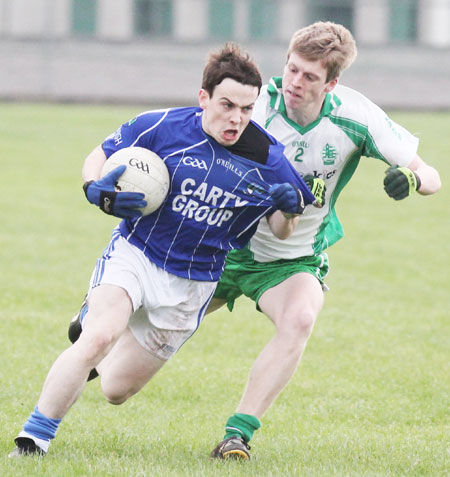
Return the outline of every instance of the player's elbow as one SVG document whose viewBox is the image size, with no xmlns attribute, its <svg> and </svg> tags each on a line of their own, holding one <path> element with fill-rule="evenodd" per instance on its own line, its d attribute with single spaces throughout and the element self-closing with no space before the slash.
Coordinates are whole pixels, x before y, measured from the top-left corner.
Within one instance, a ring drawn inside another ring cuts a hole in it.
<svg viewBox="0 0 450 477">
<path fill-rule="evenodd" d="M 436 172 L 436 176 L 434 182 L 433 192 L 431 193 L 435 193 L 439 191 L 442 185 L 440 177 L 437 171 Z"/>
<path fill-rule="evenodd" d="M 441 186 L 441 179 L 438 171 L 433 167 L 427 164 L 419 158 L 413 161 L 413 165 L 412 169 L 415 173 L 418 178 L 419 186 L 417 190 L 421 195 L 430 195 L 434 194 L 440 190 Z"/>
<path fill-rule="evenodd" d="M 431 168 L 430 169 L 427 174 L 422 181 L 418 191 L 422 195 L 431 195 L 436 193 L 440 190 L 441 186 L 441 181 L 439 173 L 435 169 Z"/>
</svg>

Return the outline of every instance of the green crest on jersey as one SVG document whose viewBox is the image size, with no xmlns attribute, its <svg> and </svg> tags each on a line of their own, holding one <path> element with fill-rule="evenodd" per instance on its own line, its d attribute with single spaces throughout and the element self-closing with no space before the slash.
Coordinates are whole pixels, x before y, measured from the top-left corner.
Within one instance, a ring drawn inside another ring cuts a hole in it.
<svg viewBox="0 0 450 477">
<path fill-rule="evenodd" d="M 323 149 L 322 150 L 322 157 L 324 165 L 330 165 L 334 164 L 337 157 L 337 149 L 333 146 L 327 143 Z"/>
</svg>

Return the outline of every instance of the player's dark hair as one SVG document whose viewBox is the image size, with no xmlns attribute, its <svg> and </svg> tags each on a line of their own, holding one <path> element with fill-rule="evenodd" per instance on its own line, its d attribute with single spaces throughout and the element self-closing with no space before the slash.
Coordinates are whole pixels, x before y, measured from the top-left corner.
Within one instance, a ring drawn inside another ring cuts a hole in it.
<svg viewBox="0 0 450 477">
<path fill-rule="evenodd" d="M 230 78 L 242 84 L 257 87 L 259 92 L 262 85 L 262 80 L 260 72 L 257 65 L 251 58 L 247 52 L 242 51 L 239 45 L 228 41 L 220 51 L 210 53 L 203 73 L 202 88 L 207 91 L 210 96 L 212 96 L 215 88 L 218 85 L 226 78 Z"/>
</svg>

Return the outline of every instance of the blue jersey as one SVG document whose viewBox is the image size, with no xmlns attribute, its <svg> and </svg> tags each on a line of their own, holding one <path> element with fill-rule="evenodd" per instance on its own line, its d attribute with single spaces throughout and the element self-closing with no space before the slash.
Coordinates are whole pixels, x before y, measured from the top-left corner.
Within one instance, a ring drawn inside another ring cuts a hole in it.
<svg viewBox="0 0 450 477">
<path fill-rule="evenodd" d="M 233 152 L 233 147 L 224 147 L 203 131 L 201 124 L 202 109 L 194 107 L 150 111 L 142 114 L 122 126 L 103 143 L 103 149 L 107 157 L 123 147 L 136 146 L 151 149 L 163 159 L 169 171 L 171 182 L 168 194 L 160 208 L 151 214 L 137 219 L 123 220 L 120 225 L 120 232 L 128 241 L 143 251 L 147 258 L 166 271 L 181 277 L 202 281 L 219 281 L 228 251 L 241 248 L 249 241 L 262 217 L 274 211 L 273 202 L 268 193 L 269 187 L 275 183 L 290 182 L 302 191 L 306 203 L 311 203 L 314 198 L 305 183 L 283 154 L 284 146 L 254 123 L 249 124 L 268 145 L 266 157 L 261 164 Z M 256 142 L 252 140 L 246 146 L 251 145 Z"/>
</svg>

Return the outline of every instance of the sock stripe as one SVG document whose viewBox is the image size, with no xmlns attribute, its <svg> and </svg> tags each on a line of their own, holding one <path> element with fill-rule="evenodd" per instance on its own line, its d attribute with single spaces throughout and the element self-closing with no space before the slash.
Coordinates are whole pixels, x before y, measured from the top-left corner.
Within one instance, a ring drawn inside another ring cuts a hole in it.
<svg viewBox="0 0 450 477">
<path fill-rule="evenodd" d="M 237 436 L 242 438 L 245 442 L 249 442 L 253 436 L 253 432 L 260 428 L 261 424 L 259 420 L 254 416 L 240 413 L 236 413 L 228 419 L 226 423 L 225 428 L 226 433 L 224 438 L 226 439 L 233 436 Z"/>
<path fill-rule="evenodd" d="M 239 428 L 228 426 L 226 426 L 225 429 L 228 434 L 231 430 L 232 433 L 233 431 L 237 432 L 242 436 L 244 436 L 244 434 Z"/>
</svg>

